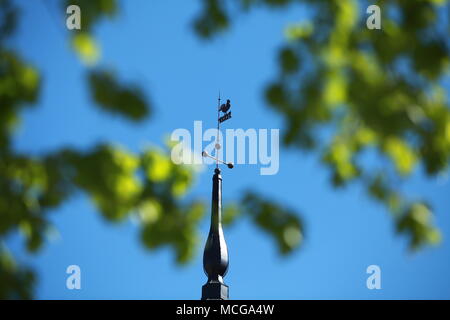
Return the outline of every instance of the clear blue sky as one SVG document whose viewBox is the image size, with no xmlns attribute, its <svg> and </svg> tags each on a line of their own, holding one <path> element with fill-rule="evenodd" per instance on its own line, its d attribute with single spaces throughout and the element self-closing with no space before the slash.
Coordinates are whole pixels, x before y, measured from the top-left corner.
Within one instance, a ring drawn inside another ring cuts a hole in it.
<svg viewBox="0 0 450 320">
<path fill-rule="evenodd" d="M 114 66 L 121 78 L 140 82 L 151 98 L 155 112 L 151 119 L 137 126 L 99 111 L 92 106 L 84 79 L 86 70 L 69 47 L 63 12 L 52 0 L 46 9 L 43 1 L 20 1 L 23 10 L 20 28 L 11 44 L 43 72 L 42 94 L 38 106 L 23 113 L 23 121 L 14 141 L 17 150 L 38 155 L 65 146 L 87 148 L 101 141 L 117 142 L 133 151 L 139 151 L 146 143 L 161 144 L 164 136 L 177 128 L 193 128 L 193 120 L 203 120 L 206 128 L 214 127 L 214 109 L 218 89 L 233 101 L 233 119 L 226 124 L 235 128 L 282 128 L 281 118 L 266 107 L 262 94 L 264 86 L 276 75 L 276 49 L 283 44 L 283 29 L 288 23 L 300 20 L 306 15 L 299 9 L 272 12 L 257 9 L 248 16 L 237 15 L 236 24 L 231 31 L 211 42 L 202 42 L 193 34 L 190 23 L 199 10 L 199 1 L 141 1 L 123 1 L 121 14 L 112 21 L 101 23 L 94 32 L 102 47 L 102 64 Z M 416 254 L 408 253 L 406 239 L 395 234 L 393 221 L 385 209 L 367 198 L 358 185 L 337 191 L 330 187 L 327 172 L 313 155 L 283 150 L 280 156 L 280 172 L 273 176 L 260 176 L 258 166 L 238 166 L 232 171 L 224 171 L 224 201 L 236 199 L 242 190 L 251 187 L 300 212 L 306 226 L 306 240 L 301 250 L 286 258 L 280 257 L 270 239 L 244 219 L 225 231 L 230 257 L 230 269 L 225 279 L 232 299 L 387 299 L 450 298 L 450 205 L 449 201 L 450 189 L 448 179 L 425 180 L 419 169 L 410 181 L 399 184 L 399 188 L 413 197 L 424 197 L 430 200 L 436 212 L 436 222 L 443 232 L 443 242 L 439 247 L 426 249 Z M 50 214 L 51 219 L 60 235 L 47 243 L 37 255 L 29 256 L 24 250 L 21 235 L 13 235 L 8 240 L 8 246 L 19 261 L 34 266 L 38 272 L 37 298 L 45 299 L 199 299 L 206 279 L 202 269 L 202 247 L 190 265 L 177 266 L 172 253 L 167 247 L 156 251 L 146 251 L 138 240 L 138 227 L 130 221 L 114 225 L 103 220 L 85 195 L 79 194 Z M 211 191 L 211 173 L 214 168 L 210 167 L 199 176 L 191 195 L 209 200 Z M 66 290 L 66 267 L 72 264 L 80 265 L 82 273 L 82 290 Z M 366 267 L 373 264 L 380 265 L 382 272 L 382 290 L 366 289 Z M 208 229 L 209 219 L 205 219 L 201 229 L 203 245 Z"/>
</svg>

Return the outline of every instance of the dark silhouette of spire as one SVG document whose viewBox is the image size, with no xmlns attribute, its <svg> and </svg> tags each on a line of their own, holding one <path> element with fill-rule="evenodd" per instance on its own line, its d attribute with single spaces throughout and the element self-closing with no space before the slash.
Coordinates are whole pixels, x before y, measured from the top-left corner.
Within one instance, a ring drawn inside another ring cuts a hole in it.
<svg viewBox="0 0 450 320">
<path fill-rule="evenodd" d="M 229 287 L 223 282 L 223 278 L 227 273 L 229 261 L 228 258 L 228 251 L 224 236 L 221 222 L 222 206 L 222 178 L 220 174 L 221 172 L 219 168 L 215 168 L 213 179 L 211 217 L 211 224 L 209 233 L 204 250 L 203 261 L 204 270 L 208 278 L 207 283 L 202 288 L 202 300 L 227 300 L 229 297 Z"/>
</svg>

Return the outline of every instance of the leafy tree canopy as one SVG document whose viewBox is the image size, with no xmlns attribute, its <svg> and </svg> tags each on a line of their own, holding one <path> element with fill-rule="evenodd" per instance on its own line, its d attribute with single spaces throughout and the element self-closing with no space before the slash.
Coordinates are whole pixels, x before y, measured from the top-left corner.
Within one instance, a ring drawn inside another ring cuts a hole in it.
<svg viewBox="0 0 450 320">
<path fill-rule="evenodd" d="M 194 31 L 202 38 L 209 39 L 228 29 L 233 24 L 232 12 L 240 11 L 245 13 L 260 7 L 281 10 L 297 4 L 309 8 L 312 13 L 309 21 L 301 21 L 286 28 L 285 42 L 278 54 L 279 67 L 273 81 L 264 91 L 268 105 L 285 118 L 284 146 L 320 154 L 322 163 L 330 171 L 330 182 L 337 187 L 360 181 L 370 196 L 384 204 L 392 212 L 398 231 L 410 237 L 410 248 L 439 243 L 440 233 L 432 224 L 433 212 L 426 199 L 410 199 L 396 190 L 395 181 L 406 179 L 421 166 L 430 178 L 447 169 L 450 155 L 450 115 L 446 93 L 441 80 L 448 74 L 449 56 L 449 24 L 438 16 L 449 6 L 446 1 L 418 0 L 377 1 L 383 12 L 382 30 L 368 30 L 365 26 L 365 8 L 370 4 L 365 1 L 345 0 L 242 0 L 236 1 L 202 0 L 202 10 L 193 22 Z M 135 213 L 140 217 L 142 241 L 149 250 L 169 245 L 179 263 L 185 263 L 192 258 L 198 245 L 198 224 L 205 215 L 208 205 L 187 195 L 195 177 L 192 167 L 173 165 L 167 151 L 151 147 L 136 155 L 113 143 L 94 146 L 88 150 L 65 148 L 36 157 L 19 153 L 13 148 L 12 141 L 22 109 L 36 107 L 43 84 L 38 67 L 28 64 L 15 49 L 7 47 L 7 39 L 13 36 L 20 15 L 15 4 L 8 0 L 0 0 L 0 239 L 18 230 L 25 235 L 28 251 L 35 252 L 41 248 L 50 225 L 48 213 L 61 205 L 71 196 L 82 190 L 90 198 L 104 218 L 111 221 L 120 221 Z M 60 1 L 63 10 L 70 4 L 77 4 L 83 9 L 83 30 L 68 34 L 73 48 L 85 65 L 86 79 L 92 98 L 92 107 L 121 116 L 133 122 L 143 121 L 151 117 L 153 108 L 148 94 L 136 84 L 120 81 L 120 75 L 102 65 L 99 56 L 99 46 L 91 30 L 100 19 L 108 19 L 121 13 L 115 0 Z M 287 254 L 301 245 L 304 230 L 298 214 L 250 190 L 234 203 L 226 205 L 223 223 L 230 224 L 245 215 L 275 240 L 280 253 Z M 0 248 L 0 298 L 31 298 L 36 277 L 31 269 L 17 264 L 3 244 Z M 366 150 L 375 151 L 380 158 L 389 160 L 392 168 L 368 166 L 360 159 Z M 319 129 L 332 128 L 332 134 L 326 139 L 319 139 Z"/>
<path fill-rule="evenodd" d="M 227 30 L 233 23 L 233 11 L 249 12 L 255 8 L 286 9 L 294 5 L 302 5 L 311 11 L 311 18 L 288 26 L 285 33 L 285 44 L 278 51 L 278 71 L 273 82 L 264 90 L 267 104 L 285 119 L 283 142 L 286 147 L 320 154 L 322 163 L 330 171 L 330 182 L 338 188 L 354 182 L 361 182 L 370 197 L 384 204 L 393 215 L 398 232 L 408 235 L 411 249 L 440 242 L 440 233 L 433 225 L 432 207 L 425 199 L 412 199 L 396 190 L 398 180 L 406 180 L 416 170 L 422 168 L 427 176 L 432 177 L 448 170 L 450 155 L 450 117 L 449 100 L 442 80 L 449 74 L 450 28 L 448 21 L 449 6 L 446 0 L 412 0 L 376 1 L 382 12 L 382 30 L 369 30 L 366 26 L 366 8 L 373 3 L 369 1 L 343 0 L 242 0 L 233 3 L 216 0 L 204 0 L 203 10 L 194 22 L 194 27 L 198 35 L 207 39 Z M 362 157 L 369 152 L 376 154 L 380 161 L 371 167 Z M 318 133 L 325 127 L 333 132 L 325 139 Z M 385 158 L 391 163 L 387 167 Z"/>
</svg>

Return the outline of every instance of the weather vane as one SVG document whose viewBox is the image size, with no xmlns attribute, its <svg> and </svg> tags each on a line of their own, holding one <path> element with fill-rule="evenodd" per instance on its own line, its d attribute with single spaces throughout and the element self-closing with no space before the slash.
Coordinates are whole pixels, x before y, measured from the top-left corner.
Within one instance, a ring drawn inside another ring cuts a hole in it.
<svg viewBox="0 0 450 320">
<path fill-rule="evenodd" d="M 217 133 L 215 147 L 216 152 L 214 157 L 203 151 L 202 154 L 203 157 L 209 157 L 216 160 L 216 167 L 214 171 L 213 179 L 211 214 L 211 223 L 209 233 L 206 242 L 203 257 L 203 268 L 208 278 L 207 283 L 202 286 L 202 300 L 227 300 L 229 297 L 229 287 L 224 283 L 223 278 L 227 272 L 229 263 L 228 256 L 228 251 L 223 232 L 221 220 L 222 212 L 222 181 L 221 172 L 219 168 L 219 163 L 226 164 L 230 169 L 233 168 L 233 164 L 224 162 L 218 158 L 218 153 L 221 148 L 219 137 L 221 123 L 231 118 L 231 104 L 229 98 L 225 104 L 220 104 L 220 94 L 219 92 L 218 105 Z M 221 111 L 223 114 L 221 117 Z"/>
<path fill-rule="evenodd" d="M 208 157 L 215 160 L 216 162 L 216 168 L 218 168 L 219 163 L 226 164 L 231 170 L 234 166 L 233 163 L 229 162 L 229 163 L 224 162 L 224 161 L 219 159 L 218 153 L 221 148 L 220 142 L 219 139 L 220 127 L 220 123 L 221 123 L 231 118 L 231 111 L 229 111 L 231 107 L 231 103 L 229 99 L 227 99 L 226 103 L 222 104 L 221 103 L 220 93 L 219 91 L 218 104 L 218 110 L 217 127 L 217 131 L 215 147 L 216 152 L 214 157 L 210 155 L 205 151 L 202 151 L 202 156 L 204 157 Z M 220 112 L 221 113 L 222 111 L 223 115 L 221 116 Z"/>
</svg>

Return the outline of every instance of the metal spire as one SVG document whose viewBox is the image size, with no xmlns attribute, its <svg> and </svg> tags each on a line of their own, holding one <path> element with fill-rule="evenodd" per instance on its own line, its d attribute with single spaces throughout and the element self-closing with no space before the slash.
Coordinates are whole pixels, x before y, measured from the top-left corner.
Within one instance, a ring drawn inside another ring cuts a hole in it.
<svg viewBox="0 0 450 320">
<path fill-rule="evenodd" d="M 208 300 L 212 299 L 217 300 L 227 300 L 229 297 L 229 287 L 222 281 L 227 272 L 229 263 L 227 246 L 225 240 L 221 223 L 222 207 L 222 179 L 219 168 L 215 168 L 213 178 L 211 217 L 211 224 L 209 233 L 204 250 L 203 261 L 203 267 L 205 272 L 208 277 L 207 283 L 202 288 L 202 300 Z"/>
<path fill-rule="evenodd" d="M 211 224 L 208 237 L 205 246 L 203 258 L 203 266 L 205 273 L 208 277 L 206 284 L 202 288 L 202 300 L 227 300 L 229 297 L 229 287 L 224 283 L 223 278 L 227 272 L 229 263 L 227 246 L 224 237 L 221 220 L 222 216 L 222 178 L 220 174 L 219 163 L 225 163 L 229 168 L 233 168 L 233 164 L 224 162 L 218 158 L 218 151 L 221 147 L 219 143 L 219 133 L 220 123 L 231 118 L 231 112 L 227 113 L 231 106 L 229 99 L 226 104 L 220 104 L 220 94 L 219 92 L 218 105 L 218 112 L 217 133 L 215 149 L 216 149 L 216 157 L 213 157 L 204 151 L 202 153 L 203 157 L 209 157 L 216 160 L 216 166 L 213 177 L 212 199 L 211 212 Z M 220 118 L 220 112 L 226 113 Z"/>
</svg>

